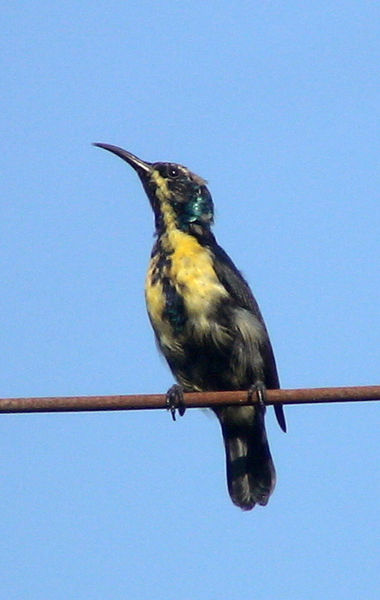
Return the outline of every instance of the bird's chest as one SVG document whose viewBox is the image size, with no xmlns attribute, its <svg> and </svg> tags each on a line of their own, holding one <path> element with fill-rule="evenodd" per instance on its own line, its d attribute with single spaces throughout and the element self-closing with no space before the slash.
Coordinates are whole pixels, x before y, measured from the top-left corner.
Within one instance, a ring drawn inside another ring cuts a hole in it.
<svg viewBox="0 0 380 600">
<path fill-rule="evenodd" d="M 206 333 L 210 325 L 210 316 L 223 298 L 227 296 L 227 292 L 218 279 L 213 266 L 213 259 L 209 250 L 201 246 L 194 237 L 177 231 L 170 239 L 170 245 L 159 247 L 159 251 L 152 257 L 147 274 L 145 291 L 148 311 L 153 327 L 159 337 L 179 338 L 195 331 Z"/>
</svg>

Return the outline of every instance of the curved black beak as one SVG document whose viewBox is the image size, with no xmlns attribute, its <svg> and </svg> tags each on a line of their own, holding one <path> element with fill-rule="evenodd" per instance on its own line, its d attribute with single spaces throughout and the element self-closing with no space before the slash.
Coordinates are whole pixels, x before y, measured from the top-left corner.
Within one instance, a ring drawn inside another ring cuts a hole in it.
<svg viewBox="0 0 380 600">
<path fill-rule="evenodd" d="M 107 150 L 113 153 L 121 158 L 125 161 L 141 176 L 147 175 L 151 173 L 153 169 L 152 167 L 152 163 L 146 162 L 120 147 L 104 143 L 93 143 L 94 146 Z"/>
</svg>

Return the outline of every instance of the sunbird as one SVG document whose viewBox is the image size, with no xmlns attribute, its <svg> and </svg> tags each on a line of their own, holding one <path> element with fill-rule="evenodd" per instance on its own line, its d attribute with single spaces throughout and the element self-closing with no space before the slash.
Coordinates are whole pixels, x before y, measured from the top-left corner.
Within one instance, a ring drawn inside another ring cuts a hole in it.
<svg viewBox="0 0 380 600">
<path fill-rule="evenodd" d="M 177 382 L 167 392 L 168 403 L 174 414 L 176 405 L 184 413 L 183 392 L 245 390 L 250 394 L 257 393 L 260 402 L 242 407 L 217 407 L 213 409 L 220 422 L 225 446 L 227 482 L 229 493 L 234 504 L 245 510 L 251 510 L 256 504 L 266 505 L 275 485 L 276 475 L 265 430 L 265 390 L 280 388 L 274 355 L 268 333 L 261 312 L 248 284 L 225 251 L 219 246 L 211 229 L 214 221 L 214 206 L 206 181 L 182 165 L 169 162 L 147 162 L 120 147 L 103 143 L 93 144 L 111 152 L 128 163 L 138 174 L 154 213 L 156 240 L 152 251 L 145 284 L 145 295 L 148 314 L 160 350 L 166 359 Z M 286 424 L 282 405 L 276 404 L 275 411 L 280 427 L 286 432 Z"/>
</svg>

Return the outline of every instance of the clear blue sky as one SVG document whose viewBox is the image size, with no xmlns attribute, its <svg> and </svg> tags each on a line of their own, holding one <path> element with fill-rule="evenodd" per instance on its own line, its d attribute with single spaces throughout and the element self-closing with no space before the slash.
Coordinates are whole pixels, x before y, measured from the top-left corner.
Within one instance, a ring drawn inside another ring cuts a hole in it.
<svg viewBox="0 0 380 600">
<path fill-rule="evenodd" d="M 283 387 L 379 384 L 379 62 L 380 10 L 377 2 L 191 1 L 5 2 L 1 18 L 1 227 L 0 396 L 21 396 L 163 392 L 172 384 L 171 374 L 157 352 L 144 308 L 143 284 L 152 241 L 152 213 L 135 173 L 118 159 L 90 145 L 93 140 L 118 144 L 149 161 L 171 160 L 185 164 L 208 180 L 217 209 L 215 235 L 249 280 L 264 313 L 273 342 Z M 190 411 L 174 425 L 166 411 L 101 414 L 0 415 L 0 597 L 8 600 L 127 599 L 271 600 L 376 599 L 379 588 L 379 406 L 363 404 L 288 407 L 289 434 L 282 434 L 268 409 L 268 431 L 278 473 L 278 486 L 268 506 L 245 514 L 231 504 L 226 491 L 223 448 L 218 423 L 200 411 Z"/>
</svg>

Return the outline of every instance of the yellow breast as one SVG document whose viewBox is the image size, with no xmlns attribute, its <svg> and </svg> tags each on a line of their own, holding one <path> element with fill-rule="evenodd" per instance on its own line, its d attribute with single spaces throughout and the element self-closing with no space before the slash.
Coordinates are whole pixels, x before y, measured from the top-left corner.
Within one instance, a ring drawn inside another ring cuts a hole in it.
<svg viewBox="0 0 380 600">
<path fill-rule="evenodd" d="M 180 343 L 179 335 L 174 336 L 172 328 L 168 319 L 164 317 L 166 302 L 165 294 L 162 283 L 162 278 L 167 277 L 171 282 L 177 294 L 182 297 L 186 314 L 188 326 L 197 336 L 204 336 L 210 329 L 210 322 L 209 317 L 216 304 L 221 299 L 229 295 L 218 279 L 213 266 L 213 261 L 210 251 L 199 244 L 195 237 L 173 228 L 165 233 L 162 244 L 168 254 L 166 262 L 159 272 L 160 255 L 156 255 L 152 258 L 147 275 L 145 292 L 148 311 L 152 324 L 162 344 L 169 347 Z"/>
<path fill-rule="evenodd" d="M 186 309 L 190 318 L 201 319 L 207 319 L 212 306 L 216 306 L 214 302 L 227 295 L 227 292 L 218 279 L 214 269 L 212 257 L 208 249 L 200 245 L 196 238 L 177 229 L 168 233 L 169 241 L 175 251 L 171 256 L 170 276 L 177 290 L 183 297 Z"/>
</svg>

